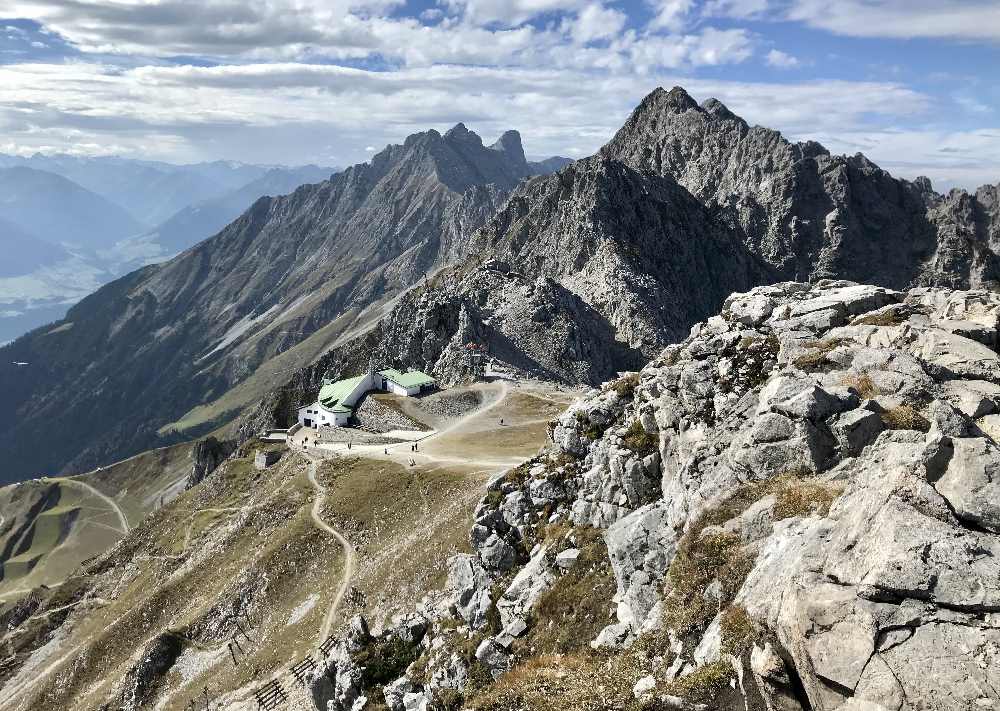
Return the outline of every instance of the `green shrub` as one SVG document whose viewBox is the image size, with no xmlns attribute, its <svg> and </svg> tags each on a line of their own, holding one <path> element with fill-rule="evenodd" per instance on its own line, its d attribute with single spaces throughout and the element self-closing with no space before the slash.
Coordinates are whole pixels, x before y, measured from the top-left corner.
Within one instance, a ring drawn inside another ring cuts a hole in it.
<svg viewBox="0 0 1000 711">
<path fill-rule="evenodd" d="M 391 636 L 386 639 L 376 641 L 362 649 L 354 655 L 354 661 L 363 668 L 362 677 L 363 688 L 368 688 L 389 683 L 401 676 L 406 670 L 420 655 L 421 647 L 417 644 L 411 644 L 395 636 Z"/>
<path fill-rule="evenodd" d="M 623 436 L 623 445 L 640 456 L 646 456 L 655 452 L 658 450 L 659 440 L 657 436 L 647 432 L 640 421 L 637 419 L 632 422 L 630 426 Z"/>
<path fill-rule="evenodd" d="M 745 608 L 738 605 L 730 605 L 723 613 L 720 620 L 721 644 L 721 653 L 727 654 L 742 658 L 749 654 L 755 642 L 759 642 L 762 637 L 755 628 Z"/>
<path fill-rule="evenodd" d="M 713 663 L 704 665 L 688 675 L 680 678 L 668 685 L 666 690 L 668 694 L 678 696 L 687 701 L 699 704 L 709 704 L 717 701 L 721 694 L 729 688 L 730 680 L 735 677 L 733 668 L 727 660 L 721 659 Z"/>
<path fill-rule="evenodd" d="M 605 427 L 591 420 L 587 414 L 583 412 L 576 412 L 576 418 L 583 435 L 592 442 L 600 438 L 606 430 Z"/>
</svg>

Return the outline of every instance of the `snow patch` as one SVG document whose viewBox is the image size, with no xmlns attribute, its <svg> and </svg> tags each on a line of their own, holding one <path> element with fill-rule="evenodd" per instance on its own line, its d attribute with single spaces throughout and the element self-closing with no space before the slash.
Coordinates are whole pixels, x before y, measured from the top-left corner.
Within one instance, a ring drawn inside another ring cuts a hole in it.
<svg viewBox="0 0 1000 711">
<path fill-rule="evenodd" d="M 290 626 L 298 623 L 314 608 L 318 601 L 319 595 L 314 593 L 308 597 L 292 611 L 285 626 Z"/>
<path fill-rule="evenodd" d="M 219 343 L 213 348 L 195 361 L 200 362 L 206 359 L 212 355 L 226 348 L 240 338 L 255 325 L 265 319 L 274 311 L 279 307 L 275 304 L 256 317 L 244 316 L 231 327 L 228 330 Z"/>
</svg>

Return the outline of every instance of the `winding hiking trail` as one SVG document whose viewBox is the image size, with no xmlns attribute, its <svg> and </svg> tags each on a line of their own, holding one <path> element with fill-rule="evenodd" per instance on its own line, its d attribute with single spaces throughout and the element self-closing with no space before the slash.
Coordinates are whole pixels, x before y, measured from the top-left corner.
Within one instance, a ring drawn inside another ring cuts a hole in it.
<svg viewBox="0 0 1000 711">
<path fill-rule="evenodd" d="M 345 553 L 344 567 L 341 584 L 332 602 L 321 628 L 321 641 L 326 640 L 330 634 L 334 619 L 348 590 L 356 565 L 357 554 L 353 546 L 343 535 L 324 520 L 321 515 L 323 504 L 326 498 L 326 488 L 316 479 L 318 460 L 306 452 L 306 457 L 309 462 L 308 478 L 317 493 L 311 512 L 311 516 L 317 527 L 332 535 L 339 542 Z"/>
<path fill-rule="evenodd" d="M 127 534 L 131 529 L 126 516 L 120 506 L 110 497 L 106 495 L 91 485 L 77 479 L 61 478 L 54 478 L 51 480 L 64 485 L 74 485 L 83 489 L 92 495 L 97 497 L 104 501 L 116 514 L 119 520 L 120 526 L 120 531 L 123 535 Z"/>
</svg>

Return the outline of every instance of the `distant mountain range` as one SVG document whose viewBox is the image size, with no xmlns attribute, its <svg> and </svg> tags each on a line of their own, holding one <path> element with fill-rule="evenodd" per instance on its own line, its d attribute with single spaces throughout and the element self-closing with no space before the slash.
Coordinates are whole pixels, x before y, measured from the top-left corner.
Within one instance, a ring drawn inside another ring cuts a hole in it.
<svg viewBox="0 0 1000 711">
<path fill-rule="evenodd" d="M 0 370 L 0 388 L 12 394 L 0 415 L 0 447 L 13 478 L 58 469 L 81 469 L 156 445 L 196 436 L 244 415 L 244 435 L 270 424 L 286 424 L 295 405 L 313 395 L 321 377 L 354 372 L 371 362 L 419 367 L 450 383 L 467 377 L 469 342 L 488 349 L 498 366 L 526 374 L 572 382 L 596 383 L 642 364 L 718 309 L 728 293 L 778 281 L 844 278 L 898 288 L 917 285 L 994 288 L 1000 283 L 1000 187 L 937 195 L 927 179 L 897 180 L 861 155 L 836 157 L 814 142 L 792 143 L 773 130 L 750 126 L 713 98 L 699 104 L 682 89 L 653 91 L 600 153 L 572 164 L 526 162 L 517 133 L 509 132 L 490 147 L 461 123 L 443 135 L 430 130 L 388 147 L 371 160 L 287 196 L 260 200 L 217 235 L 164 264 L 141 269 L 95 292 L 51 327 L 35 331 L 0 352 L 0 361 L 31 361 L 21 373 Z M 54 426 L 63 434 L 55 444 L 45 434 Z"/>
<path fill-rule="evenodd" d="M 288 168 L 220 162 L 182 166 L 117 158 L 87 158 L 39 155 L 28 158 L 0 156 L 0 245 L 13 245 L 0 269 L 0 344 L 63 315 L 68 307 L 104 283 L 145 264 L 163 260 L 218 232 L 261 196 L 289 193 L 301 184 L 325 180 L 335 169 L 312 166 Z"/>
<path fill-rule="evenodd" d="M 277 370 L 301 367 L 356 330 L 364 330 L 410 286 L 466 254 L 468 236 L 493 215 L 520 181 L 545 168 L 525 160 L 518 133 L 509 131 L 490 147 L 461 123 L 443 135 L 435 130 L 415 135 L 322 182 L 300 187 L 287 196 L 262 198 L 220 233 L 163 264 L 146 267 L 106 286 L 73 307 L 61 323 L 32 332 L 3 351 L 38 353 L 12 382 L 0 368 L 0 387 L 16 395 L 0 410 L 0 448 L 16 447 L 7 476 L 63 468 L 70 459 L 112 458 L 137 442 L 152 443 L 171 430 L 196 431 L 250 404 L 262 392 L 280 383 L 272 374 Z M 39 448 L 29 424 L 44 413 L 73 426 L 60 436 L 58 445 Z M 220 397 L 268 363 L 248 392 L 218 405 L 222 410 L 187 414 L 194 405 Z M 42 394 L 62 382 L 64 399 Z"/>
<path fill-rule="evenodd" d="M 27 167 L 0 168 L 0 218 L 16 225 L 35 238 L 87 249 L 108 248 L 117 241 L 142 232 L 143 225 L 122 207 L 60 175 Z"/>
</svg>

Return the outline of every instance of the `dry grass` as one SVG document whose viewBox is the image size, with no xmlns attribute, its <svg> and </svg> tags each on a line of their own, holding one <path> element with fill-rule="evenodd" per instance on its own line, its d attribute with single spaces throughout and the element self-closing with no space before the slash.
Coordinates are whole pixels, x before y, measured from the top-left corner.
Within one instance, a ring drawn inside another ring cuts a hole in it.
<svg viewBox="0 0 1000 711">
<path fill-rule="evenodd" d="M 864 372 L 857 375 L 848 375 L 842 380 L 842 384 L 855 389 L 861 398 L 866 399 L 873 399 L 879 396 L 881 392 L 868 373 Z"/>
<path fill-rule="evenodd" d="M 800 469 L 781 474 L 769 480 L 743 485 L 727 500 L 704 514 L 688 530 L 681 539 L 667 575 L 665 602 L 665 624 L 680 635 L 703 630 L 720 610 L 733 600 L 753 566 L 755 556 L 743 548 L 739 536 L 728 533 L 704 533 L 708 527 L 721 525 L 746 511 L 752 504 L 769 495 L 776 496 L 773 519 L 780 520 L 796 516 L 815 515 L 825 516 L 833 502 L 842 491 L 840 485 L 814 480 L 808 470 Z M 707 599 L 703 591 L 716 580 L 721 587 L 718 599 Z"/>
<path fill-rule="evenodd" d="M 687 676 L 681 677 L 667 686 L 666 693 L 671 695 L 678 696 L 687 701 L 698 704 L 706 704 L 718 701 L 720 696 L 730 687 L 730 680 L 735 677 L 734 671 L 730 663 L 726 660 L 721 659 L 715 662 L 704 665 Z"/>
<path fill-rule="evenodd" d="M 664 602 L 666 626 L 682 636 L 703 631 L 722 607 L 733 599 L 752 569 L 755 557 L 742 547 L 739 536 L 727 533 L 711 533 L 703 535 L 704 524 L 696 524 L 682 538 L 668 572 Z M 714 581 L 718 581 L 720 588 L 718 599 L 706 595 L 705 591 Z"/>
<path fill-rule="evenodd" d="M 634 399 L 634 394 L 639 382 L 639 373 L 630 373 L 615 381 L 610 388 L 614 390 L 622 400 L 630 400 Z"/>
<path fill-rule="evenodd" d="M 720 622 L 720 629 L 722 642 L 721 647 L 721 653 L 740 657 L 749 654 L 755 642 L 759 642 L 762 636 L 753 623 L 744 607 L 737 605 L 731 605 L 723 612 Z"/>
<path fill-rule="evenodd" d="M 557 579 L 554 585 L 541 596 L 532 612 L 532 624 L 530 634 L 519 642 L 519 647 L 533 649 L 535 653 L 566 653 L 589 649 L 589 643 L 609 621 L 609 602 L 617 590 L 606 548 L 600 531 L 589 528 L 577 528 L 572 531 L 581 553 L 575 565 Z M 550 543 L 556 543 L 554 551 L 569 544 L 558 545 L 557 541 L 564 541 L 568 527 L 549 526 L 544 534 Z"/>
<path fill-rule="evenodd" d="M 887 410 L 881 413 L 881 418 L 884 423 L 889 429 L 898 430 L 914 430 L 927 433 L 930 428 L 930 423 L 915 407 L 908 405 L 901 405 Z"/>
<path fill-rule="evenodd" d="M 577 412 L 576 417 L 579 427 L 584 437 L 592 441 L 599 439 L 603 435 L 607 428 L 591 420 L 587 414 L 583 412 Z"/>
<path fill-rule="evenodd" d="M 853 320 L 851 324 L 853 326 L 865 325 L 885 327 L 896 326 L 906 322 L 908 318 L 898 310 L 888 310 L 880 312 L 863 315 Z"/>
<path fill-rule="evenodd" d="M 632 697 L 633 674 L 623 673 L 615 659 L 604 660 L 588 652 L 568 655 L 544 655 L 531 659 L 508 672 L 495 684 L 467 700 L 466 708 L 478 711 L 582 711 L 639 711 L 643 706 Z"/>
<path fill-rule="evenodd" d="M 794 479 L 783 482 L 775 493 L 777 500 L 773 514 L 776 521 L 798 516 L 813 515 L 826 516 L 833 502 L 843 491 L 842 485 L 829 482 L 820 482 Z"/>
<path fill-rule="evenodd" d="M 807 346 L 810 350 L 806 353 L 794 359 L 792 362 L 794 366 L 804 371 L 809 372 L 818 371 L 831 364 L 827 356 L 840 345 L 843 343 L 843 339 L 838 339 L 834 338 L 810 342 Z"/>
</svg>

